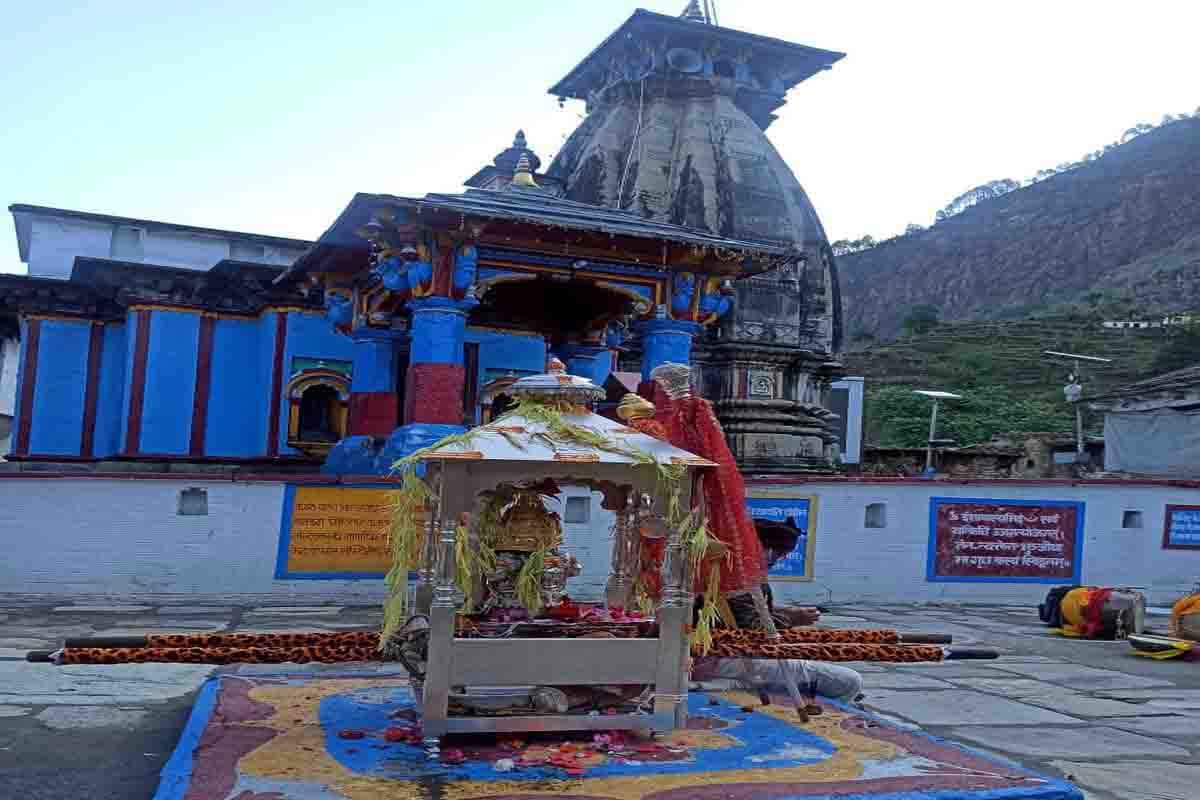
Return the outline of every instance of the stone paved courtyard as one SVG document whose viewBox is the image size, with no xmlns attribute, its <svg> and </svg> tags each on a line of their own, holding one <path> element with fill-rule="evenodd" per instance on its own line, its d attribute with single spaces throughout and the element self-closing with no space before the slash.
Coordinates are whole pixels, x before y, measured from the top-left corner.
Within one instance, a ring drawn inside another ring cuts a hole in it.
<svg viewBox="0 0 1200 800">
<path fill-rule="evenodd" d="M 994 646 L 1003 654 L 999 660 L 899 666 L 862 664 L 868 707 L 891 719 L 1074 780 L 1095 800 L 1192 800 L 1200 773 L 1200 664 L 1135 658 L 1126 643 L 1068 641 L 1047 634 L 1032 608 L 1009 606 L 842 606 L 822 617 L 822 624 L 837 627 L 889 627 L 908 632 L 953 633 L 956 643 Z M 152 797 L 161 767 L 175 746 L 196 690 L 214 668 L 186 665 L 147 665 L 56 667 L 24 662 L 26 650 L 55 648 L 65 636 L 153 632 L 343 630 L 377 625 L 377 607 L 323 605 L 255 607 L 150 599 L 141 604 L 0 597 L 0 797 L 59 798 L 71 796 L 139 800 Z M 333 668 L 314 664 L 302 669 L 316 673 Z M 1150 616 L 1151 626 L 1164 626 L 1165 617 Z M 268 667 L 240 667 L 244 672 L 262 671 Z M 380 666 L 381 675 L 397 669 Z"/>
</svg>

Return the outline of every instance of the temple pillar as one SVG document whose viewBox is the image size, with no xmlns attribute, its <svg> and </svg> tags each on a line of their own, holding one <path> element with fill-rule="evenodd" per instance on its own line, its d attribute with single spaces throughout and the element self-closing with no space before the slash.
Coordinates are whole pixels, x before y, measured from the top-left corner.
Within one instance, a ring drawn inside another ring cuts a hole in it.
<svg viewBox="0 0 1200 800">
<path fill-rule="evenodd" d="M 603 386 L 613 368 L 615 362 L 613 350 L 605 346 L 596 344 L 569 344 L 559 349 L 565 363 L 568 374 L 585 377 L 591 380 L 599 386 Z"/>
<path fill-rule="evenodd" d="M 661 391 L 655 382 L 650 379 L 650 373 L 656 367 L 668 362 L 686 364 L 690 364 L 692 346 L 694 338 L 701 330 L 701 325 L 692 321 L 659 318 L 640 322 L 634 327 L 640 338 L 642 350 L 641 379 L 638 390 L 641 395 L 652 402 L 662 402 L 658 396 Z"/>
<path fill-rule="evenodd" d="M 397 371 L 396 334 L 389 332 L 366 332 L 354 338 L 353 368 L 349 406 L 348 436 L 388 436 L 398 423 L 398 411 L 396 395 Z"/>
<path fill-rule="evenodd" d="M 637 326 L 642 345 L 642 382 L 649 382 L 652 369 L 666 362 L 689 364 L 693 339 L 701 331 L 701 326 L 695 322 L 686 320 L 654 319 L 642 322 Z"/>
<path fill-rule="evenodd" d="M 467 314 L 478 302 L 472 299 L 456 300 L 444 297 L 427 297 L 410 301 L 408 305 L 412 312 L 410 331 L 410 362 L 406 385 L 405 425 L 419 424 L 461 427 L 463 416 L 463 392 L 465 379 L 464 350 Z"/>
<path fill-rule="evenodd" d="M 407 307 L 411 310 L 409 364 L 406 378 L 404 424 L 391 431 L 386 441 L 374 456 L 375 470 L 386 475 L 396 461 L 449 435 L 463 432 L 463 399 L 465 378 L 464 351 L 467 316 L 478 301 L 469 298 L 462 300 L 436 296 L 410 300 Z"/>
</svg>

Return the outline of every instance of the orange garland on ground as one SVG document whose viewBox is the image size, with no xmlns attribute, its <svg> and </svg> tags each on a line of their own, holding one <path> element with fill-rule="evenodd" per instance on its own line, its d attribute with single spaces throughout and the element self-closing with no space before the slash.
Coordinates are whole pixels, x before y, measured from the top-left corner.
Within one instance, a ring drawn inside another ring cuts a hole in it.
<svg viewBox="0 0 1200 800">
<path fill-rule="evenodd" d="M 940 662 L 946 655 L 942 647 L 929 645 L 903 645 L 844 643 L 823 644 L 811 643 L 779 643 L 764 641 L 752 643 L 714 643 L 706 655 L 711 658 L 774 659 L 832 662 L 874 662 L 897 663 Z"/>
<path fill-rule="evenodd" d="M 58 664 L 185 663 L 199 664 L 332 663 L 367 662 L 379 661 L 373 640 L 367 647 L 219 647 L 65 648 L 59 653 Z M 707 654 L 711 657 L 761 659 L 797 659 L 836 662 L 852 661 L 906 663 L 941 661 L 944 657 L 944 650 L 938 646 L 847 643 L 750 642 L 718 641 Z"/>
<path fill-rule="evenodd" d="M 779 630 L 780 641 L 787 643 L 840 644 L 901 644 L 901 636 L 897 631 L 885 629 L 859 630 L 824 629 L 793 627 Z M 748 646 L 768 641 L 766 633 L 763 629 L 743 629 L 719 628 L 713 631 L 713 644 L 743 644 Z"/>
</svg>

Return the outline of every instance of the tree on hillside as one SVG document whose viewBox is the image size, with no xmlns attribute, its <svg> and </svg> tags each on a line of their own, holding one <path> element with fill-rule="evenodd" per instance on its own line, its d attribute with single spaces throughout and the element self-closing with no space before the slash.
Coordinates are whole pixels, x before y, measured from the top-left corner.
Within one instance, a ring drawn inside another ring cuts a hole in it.
<svg viewBox="0 0 1200 800">
<path fill-rule="evenodd" d="M 957 214 L 982 201 L 1003 195 L 1020 187 L 1019 183 L 1010 179 L 1001 179 L 992 181 L 973 188 L 955 198 L 944 208 L 937 212 L 936 217 L 937 221 L 941 221 Z"/>
<path fill-rule="evenodd" d="M 844 239 L 835 241 L 831 244 L 831 248 L 835 256 L 840 256 L 864 251 L 875 247 L 878 243 L 871 235 L 865 235 L 857 240 L 850 240 Z"/>
<path fill-rule="evenodd" d="M 985 442 L 998 435 L 1021 431 L 1070 431 L 1073 421 L 1072 410 L 1055 395 L 1062 390 L 1055 388 L 1039 394 L 1002 385 L 982 384 L 967 390 L 955 385 L 942 388 L 963 390 L 964 400 L 944 403 L 939 414 L 938 433 L 940 438 L 948 438 L 963 446 Z M 916 386 L 868 385 L 864 414 L 868 441 L 875 445 L 898 447 L 921 447 L 926 444 L 930 413 L 930 401 L 912 393 Z"/>
<path fill-rule="evenodd" d="M 1166 327 L 1167 341 L 1157 354 L 1150 369 L 1153 376 L 1193 366 L 1200 365 L 1200 322 L 1192 322 L 1182 325 Z"/>
<path fill-rule="evenodd" d="M 904 319 L 902 324 L 906 335 L 920 335 L 931 331 L 940 324 L 940 311 L 938 307 L 930 304 L 919 304 L 911 308 L 908 315 Z"/>
</svg>

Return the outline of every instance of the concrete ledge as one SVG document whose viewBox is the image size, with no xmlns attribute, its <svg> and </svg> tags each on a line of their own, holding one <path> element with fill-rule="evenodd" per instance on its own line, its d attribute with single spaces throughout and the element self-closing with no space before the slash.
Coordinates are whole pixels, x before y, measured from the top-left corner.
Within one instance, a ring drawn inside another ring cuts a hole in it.
<svg viewBox="0 0 1200 800">
<path fill-rule="evenodd" d="M 258 471 L 235 465 L 188 462 L 170 463 L 158 462 L 146 463 L 132 462 L 0 461 L 0 480 L 15 479 L 89 478 L 111 480 L 172 480 L 252 482 L 283 482 L 337 485 L 373 483 L 399 483 L 399 479 L 375 474 L 320 474 L 311 467 L 293 472 L 283 469 Z M 747 485 L 832 485 L 863 484 L 898 486 L 1041 486 L 1064 487 L 1100 486 L 1137 486 L 1200 489 L 1200 480 L 1140 477 L 1077 479 L 1017 478 L 983 478 L 967 479 L 778 474 L 761 473 L 746 475 Z"/>
</svg>

